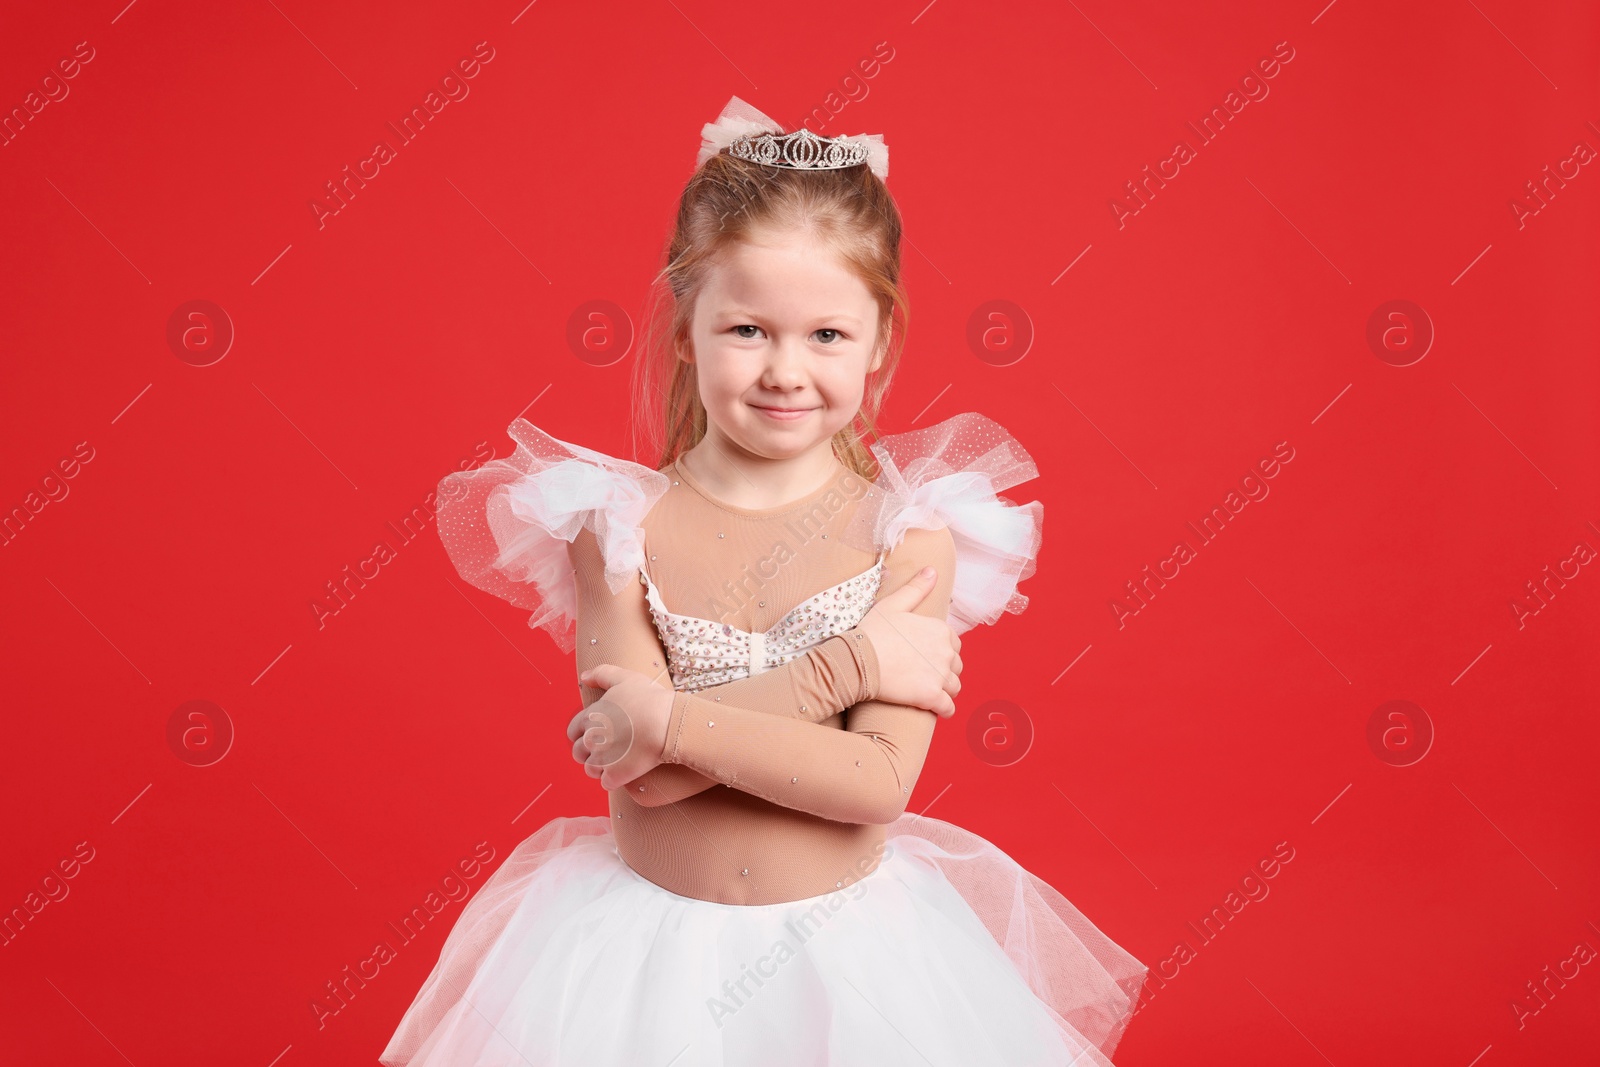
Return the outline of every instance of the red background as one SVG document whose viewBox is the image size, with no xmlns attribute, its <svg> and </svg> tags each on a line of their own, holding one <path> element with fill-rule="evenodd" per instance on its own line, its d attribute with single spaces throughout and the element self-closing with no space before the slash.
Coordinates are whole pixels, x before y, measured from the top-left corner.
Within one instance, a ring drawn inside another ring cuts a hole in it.
<svg viewBox="0 0 1600 1067">
<path fill-rule="evenodd" d="M 1600 966 L 1588 964 L 1540 1006 L 1525 986 L 1600 939 L 1595 820 L 1597 586 L 1591 563 L 1539 605 L 1524 586 L 1600 538 L 1596 469 L 1596 173 L 1562 161 L 1600 145 L 1595 12 L 1491 0 L 1462 4 L 814 4 L 757 13 L 747 3 L 318 5 L 291 0 L 225 6 L 118 1 L 14 9 L 0 38 L 0 108 L 19 107 L 83 40 L 94 56 L 0 151 L 5 256 L 1 508 L 60 497 L 8 530 L 0 565 L 6 609 L 3 911 L 21 906 L 84 841 L 93 856 L 0 951 L 3 1058 L 33 1064 L 372 1063 L 437 956 L 458 901 L 320 1026 L 313 1002 L 484 841 L 496 863 L 547 818 L 606 810 L 561 733 L 578 700 L 571 662 L 516 609 L 460 582 L 429 524 L 404 542 L 393 531 L 451 469 L 511 450 L 503 429 L 519 412 L 559 437 L 625 456 L 629 357 L 606 366 L 566 340 L 575 308 L 604 299 L 637 317 L 703 125 L 736 93 L 791 126 L 819 106 L 821 134 L 884 132 L 906 231 L 913 328 L 883 424 L 894 433 L 974 409 L 997 419 L 1031 449 L 1042 475 L 1007 495 L 1046 503 L 1045 541 L 1027 613 L 966 637 L 960 711 L 940 732 L 911 807 L 974 829 L 1055 885 L 1157 974 L 1117 1056 L 1119 1064 L 1511 1064 L 1573 1062 L 1600 1038 Z M 494 52 L 457 100 L 321 225 L 309 204 L 482 41 Z M 1013 702 L 1037 733 L 1021 762 L 993 767 L 965 739 L 979 706 Z M 1283 441 L 1294 459 L 1204 548 L 1189 530 Z M 168 725 L 190 700 L 213 701 L 235 733 L 222 760 L 202 767 Z M 225 357 L 205 367 L 207 333 L 170 346 L 168 321 L 195 299 L 214 301 L 237 333 Z M 1211 943 L 1192 931 L 1282 841 L 1294 855 Z M 1190 129 L 1278 48 L 1293 55 L 1210 144 Z M 1183 537 L 1198 555 L 1121 625 L 1111 604 Z M 1010 300 L 1023 359 L 968 344 L 975 314 L 988 300 Z M 1131 216 L 1110 207 L 1182 138 L 1196 155 Z M 324 589 L 384 539 L 397 554 L 341 606 Z M 1392 299 L 1420 308 L 1374 348 L 1368 322 Z M 1368 722 L 1393 699 L 1419 707 L 1374 746 Z"/>
</svg>

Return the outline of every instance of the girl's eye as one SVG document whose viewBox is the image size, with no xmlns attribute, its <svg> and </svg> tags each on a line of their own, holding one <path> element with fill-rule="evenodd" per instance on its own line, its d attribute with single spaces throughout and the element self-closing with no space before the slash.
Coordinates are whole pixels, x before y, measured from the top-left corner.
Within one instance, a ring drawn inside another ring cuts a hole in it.
<svg viewBox="0 0 1600 1067">
<path fill-rule="evenodd" d="M 814 332 L 819 335 L 824 334 L 832 336 L 821 338 L 824 346 L 832 346 L 843 336 L 840 330 L 829 328 L 822 328 Z M 761 328 L 752 324 L 741 324 L 732 328 L 741 339 L 753 339 L 753 335 L 737 332 L 748 329 L 760 332 Z"/>
</svg>

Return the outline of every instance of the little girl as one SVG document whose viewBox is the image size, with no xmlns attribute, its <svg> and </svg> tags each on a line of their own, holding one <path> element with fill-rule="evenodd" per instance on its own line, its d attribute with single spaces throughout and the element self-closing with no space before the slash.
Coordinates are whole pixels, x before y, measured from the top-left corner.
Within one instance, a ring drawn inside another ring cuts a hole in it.
<svg viewBox="0 0 1600 1067">
<path fill-rule="evenodd" d="M 1109 1064 L 1147 972 L 1058 893 L 981 836 L 907 810 L 937 721 L 955 711 L 961 632 L 1027 606 L 1016 585 L 1034 572 L 1043 505 L 1016 506 L 996 493 L 1038 475 L 1030 455 L 997 423 L 970 412 L 865 445 L 904 342 L 899 213 L 886 189 L 887 151 L 881 137 L 792 134 L 736 97 L 704 132 L 698 169 L 684 190 L 663 273 L 672 307 L 668 343 L 646 347 L 641 368 L 667 432 L 655 470 L 555 438 L 520 418 L 510 425 L 515 454 L 442 480 L 439 534 L 464 579 L 521 607 L 578 661 L 584 707 L 567 726 L 573 755 L 608 791 L 608 816 L 555 817 L 519 845 L 464 909 L 430 974 L 379 1060 L 388 1067 L 891 1065 Z"/>
</svg>

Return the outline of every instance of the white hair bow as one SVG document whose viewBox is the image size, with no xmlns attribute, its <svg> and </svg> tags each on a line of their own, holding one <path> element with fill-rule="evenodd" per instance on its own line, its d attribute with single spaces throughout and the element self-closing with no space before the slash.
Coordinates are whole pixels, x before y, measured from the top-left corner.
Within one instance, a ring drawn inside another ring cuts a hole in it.
<svg viewBox="0 0 1600 1067">
<path fill-rule="evenodd" d="M 780 134 L 785 132 L 780 124 L 739 97 L 733 96 L 716 120 L 705 125 L 702 130 L 702 143 L 697 160 L 697 167 L 739 138 L 771 133 Z M 886 180 L 888 172 L 888 149 L 880 133 L 836 136 L 830 140 L 862 144 L 867 150 L 867 165 L 880 180 Z"/>
</svg>

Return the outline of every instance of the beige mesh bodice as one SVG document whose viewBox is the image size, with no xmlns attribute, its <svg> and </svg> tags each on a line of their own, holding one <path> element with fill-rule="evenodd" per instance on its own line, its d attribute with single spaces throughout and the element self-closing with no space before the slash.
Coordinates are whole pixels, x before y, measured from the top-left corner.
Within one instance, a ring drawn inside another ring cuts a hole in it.
<svg viewBox="0 0 1600 1067">
<path fill-rule="evenodd" d="M 673 483 L 641 523 L 646 570 L 618 594 L 611 593 L 594 535 L 582 531 L 569 550 L 577 579 L 576 668 L 581 671 L 605 662 L 637 670 L 676 690 L 663 765 L 610 794 L 610 817 L 620 856 L 639 874 L 678 894 L 733 904 L 773 903 L 821 894 L 875 866 L 887 824 L 905 810 L 938 719 L 932 712 L 876 700 L 877 654 L 857 627 L 876 597 L 901 586 L 925 564 L 939 569 L 935 587 L 915 610 L 941 620 L 948 616 L 956 553 L 950 531 L 911 529 L 893 552 L 873 554 L 842 544 L 839 535 L 873 485 L 841 465 L 824 487 L 781 509 L 743 509 L 720 502 L 675 463 L 662 470 Z M 581 687 L 586 706 L 603 692 Z"/>
</svg>

